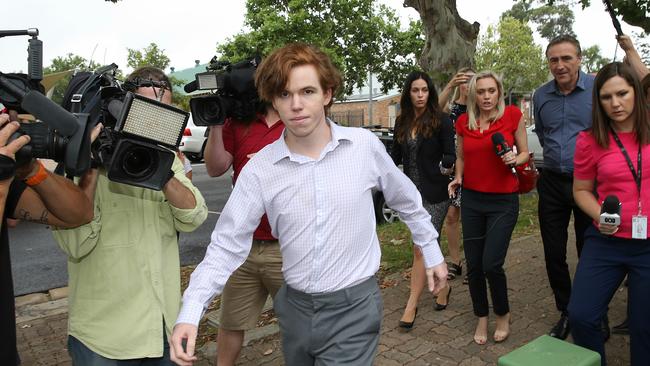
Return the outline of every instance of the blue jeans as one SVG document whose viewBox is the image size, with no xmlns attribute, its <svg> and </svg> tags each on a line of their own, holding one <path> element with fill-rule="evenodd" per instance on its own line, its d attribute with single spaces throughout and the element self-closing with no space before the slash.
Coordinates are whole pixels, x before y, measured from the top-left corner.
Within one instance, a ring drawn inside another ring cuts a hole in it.
<svg viewBox="0 0 650 366">
<path fill-rule="evenodd" d="M 170 359 L 169 345 L 167 341 L 166 334 L 164 334 L 163 343 L 164 341 L 163 356 L 158 358 L 146 358 L 123 360 L 108 359 L 94 352 L 73 336 L 68 335 L 68 351 L 72 359 L 72 364 L 75 366 L 173 366 L 175 365 Z"/>
<path fill-rule="evenodd" d="M 606 365 L 604 339 L 601 330 L 602 319 L 615 292 L 627 273 L 628 279 L 628 296 L 631 366 L 647 365 L 650 358 L 650 316 L 647 310 L 650 306 L 650 240 L 621 239 L 600 234 L 592 225 L 585 233 L 585 244 L 577 267 L 568 309 L 572 335 L 576 344 L 600 353 L 602 366 Z"/>
</svg>

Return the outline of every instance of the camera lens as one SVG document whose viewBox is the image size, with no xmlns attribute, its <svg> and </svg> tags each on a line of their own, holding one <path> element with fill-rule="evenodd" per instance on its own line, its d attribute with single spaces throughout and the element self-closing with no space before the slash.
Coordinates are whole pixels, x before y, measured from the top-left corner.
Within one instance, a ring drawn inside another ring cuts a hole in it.
<svg viewBox="0 0 650 366">
<path fill-rule="evenodd" d="M 204 120 L 209 121 L 217 121 L 222 119 L 222 109 L 220 104 L 218 101 L 214 101 L 214 102 L 202 104 L 199 114 L 201 115 Z"/>
<path fill-rule="evenodd" d="M 194 123 L 198 126 L 206 126 L 223 124 L 228 113 L 229 104 L 228 101 L 228 97 L 217 95 L 211 95 L 207 96 L 201 96 L 190 99 L 190 106 Z"/>
<path fill-rule="evenodd" d="M 122 168 L 124 172 L 134 180 L 139 180 L 146 179 L 156 171 L 156 161 L 154 152 L 142 146 L 133 146 L 124 153 L 122 163 Z"/>
</svg>

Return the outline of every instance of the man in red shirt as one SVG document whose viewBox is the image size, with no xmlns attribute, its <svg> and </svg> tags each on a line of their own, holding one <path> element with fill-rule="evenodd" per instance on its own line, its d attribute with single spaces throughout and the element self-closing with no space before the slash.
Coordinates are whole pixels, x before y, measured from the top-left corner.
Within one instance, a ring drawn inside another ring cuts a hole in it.
<svg viewBox="0 0 650 366">
<path fill-rule="evenodd" d="M 221 299 L 221 313 L 217 343 L 217 365 L 234 365 L 242 347 L 245 330 L 254 328 L 268 295 L 274 296 L 283 283 L 282 260 L 278 240 L 272 236 L 270 225 L 265 214 L 254 234 L 251 251 L 246 261 L 229 279 L 224 289 Z M 208 140 L 205 149 L 205 161 L 208 174 L 214 177 L 223 175 L 232 165 L 234 172 L 233 181 L 235 185 L 238 176 L 244 166 L 257 152 L 280 137 L 285 127 L 276 111 L 270 106 L 266 106 L 266 113 L 257 115 L 255 119 L 249 122 L 227 119 L 224 125 L 211 126 Z"/>
</svg>

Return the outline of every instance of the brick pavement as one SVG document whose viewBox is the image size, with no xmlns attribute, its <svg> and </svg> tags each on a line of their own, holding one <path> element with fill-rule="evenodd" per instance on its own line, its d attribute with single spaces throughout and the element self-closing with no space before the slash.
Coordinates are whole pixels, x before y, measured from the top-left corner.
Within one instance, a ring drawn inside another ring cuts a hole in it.
<svg viewBox="0 0 650 366">
<path fill-rule="evenodd" d="M 391 277 L 396 285 L 383 290 L 384 300 L 384 318 L 376 365 L 451 365 L 470 366 L 495 365 L 498 357 L 547 332 L 558 317 L 545 272 L 541 240 L 538 235 L 513 240 L 511 244 L 506 264 L 512 313 L 511 335 L 505 342 L 497 344 L 490 340 L 486 346 L 478 346 L 471 340 L 476 320 L 472 312 L 467 286 L 461 284 L 461 279 L 451 281 L 454 288 L 448 309 L 437 313 L 432 308 L 433 300 L 428 296 L 422 296 L 415 325 L 410 333 L 398 331 L 397 324 L 408 295 L 408 281 L 397 275 Z M 52 315 L 44 315 L 35 319 L 26 318 L 17 325 L 19 348 L 24 365 L 70 365 L 65 346 L 66 313 Z M 279 338 L 277 334 L 256 342 L 244 348 L 240 360 L 240 365 L 282 365 L 283 361 Z M 606 346 L 609 365 L 629 365 L 629 338 L 613 334 Z M 612 301 L 609 314 L 611 325 L 618 324 L 624 317 L 626 294 L 621 288 Z M 197 365 L 212 365 L 214 358 L 214 344 L 205 348 Z M 570 250 L 569 255 L 572 271 L 575 267 L 575 250 Z M 493 318 L 490 324 L 490 332 L 494 330 Z"/>
</svg>

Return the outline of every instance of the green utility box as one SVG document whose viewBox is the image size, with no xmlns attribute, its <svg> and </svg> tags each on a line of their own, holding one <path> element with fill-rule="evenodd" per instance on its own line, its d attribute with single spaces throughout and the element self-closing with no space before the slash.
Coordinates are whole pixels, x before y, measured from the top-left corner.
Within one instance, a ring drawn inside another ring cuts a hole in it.
<svg viewBox="0 0 650 366">
<path fill-rule="evenodd" d="M 546 335 L 543 335 L 521 347 L 499 358 L 498 362 L 498 366 L 546 366 L 550 365 L 555 366 L 601 366 L 600 355 L 596 352 L 584 348 Z"/>
</svg>

